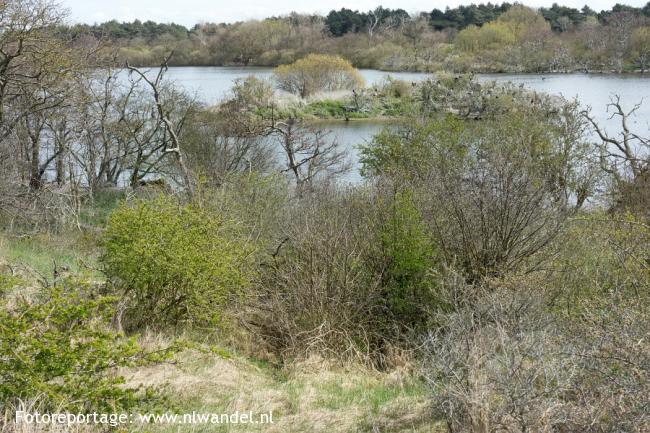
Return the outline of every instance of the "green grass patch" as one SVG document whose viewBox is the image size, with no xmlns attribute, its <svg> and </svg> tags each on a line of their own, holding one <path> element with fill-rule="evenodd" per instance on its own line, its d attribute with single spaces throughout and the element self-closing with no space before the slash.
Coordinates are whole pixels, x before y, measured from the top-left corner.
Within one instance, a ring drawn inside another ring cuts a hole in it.
<svg viewBox="0 0 650 433">
<path fill-rule="evenodd" d="M 53 234 L 40 234 L 27 237 L 16 237 L 10 234 L 0 234 L 0 258 L 11 264 L 22 264 L 34 270 L 47 277 L 52 277 L 55 264 L 59 269 L 66 267 L 73 272 L 87 271 L 89 267 L 94 268 L 96 263 L 94 239 L 81 233 Z"/>
<path fill-rule="evenodd" d="M 339 382 L 331 382 L 323 385 L 323 394 L 319 400 L 318 404 L 322 407 L 327 409 L 336 410 L 343 409 L 352 405 L 358 405 L 369 409 L 371 413 L 376 413 L 384 406 L 390 402 L 400 398 L 417 398 L 425 395 L 426 391 L 423 384 L 413 378 L 409 378 L 401 383 L 386 383 L 382 381 L 375 381 L 371 379 L 352 384 L 343 384 Z"/>
<path fill-rule="evenodd" d="M 344 118 L 347 111 L 345 107 L 345 102 L 341 100 L 322 100 L 310 103 L 305 110 L 308 113 L 320 118 Z"/>
</svg>

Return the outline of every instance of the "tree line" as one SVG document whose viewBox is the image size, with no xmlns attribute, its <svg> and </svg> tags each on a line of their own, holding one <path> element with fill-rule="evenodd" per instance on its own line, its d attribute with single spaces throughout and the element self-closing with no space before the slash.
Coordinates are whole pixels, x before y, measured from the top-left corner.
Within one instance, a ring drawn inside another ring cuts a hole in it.
<svg viewBox="0 0 650 433">
<path fill-rule="evenodd" d="M 182 25 L 173 23 L 159 23 L 149 20 L 143 22 L 137 19 L 132 22 L 120 22 L 114 20 L 93 24 L 76 24 L 62 30 L 75 34 L 89 33 L 96 37 L 106 37 L 113 40 L 139 38 L 150 40 L 166 35 L 179 39 L 185 39 L 201 28 L 200 23 L 189 29 Z M 379 6 L 373 10 L 362 12 L 345 8 L 330 11 L 324 18 L 316 15 L 310 16 L 314 20 L 323 20 L 326 32 L 337 37 L 345 34 L 371 31 L 372 26 L 385 25 L 400 25 L 413 17 L 403 9 L 392 9 Z M 461 30 L 471 25 L 479 26 L 496 19 L 512 7 L 512 3 L 491 4 L 493 3 L 462 5 L 453 8 L 446 7 L 445 11 L 435 8 L 429 12 L 423 12 L 418 15 L 428 18 L 430 26 L 437 30 L 453 29 Z M 650 3 L 641 8 L 616 3 L 611 9 L 597 12 L 586 5 L 580 9 L 564 6 L 555 3 L 549 8 L 539 8 L 540 14 L 551 24 L 553 31 L 567 31 L 566 23 L 576 26 L 590 17 L 595 17 L 601 22 L 605 22 L 610 15 L 622 12 L 627 12 L 637 15 L 650 16 Z M 273 17 L 268 20 L 286 19 L 282 17 Z M 229 26 L 225 22 L 221 26 Z"/>
<path fill-rule="evenodd" d="M 401 70 L 473 72 L 496 72 L 623 71 L 646 71 L 650 49 L 650 39 L 648 35 L 649 5 L 639 8 L 618 4 L 610 9 L 597 12 L 587 6 L 579 9 L 554 4 L 549 8 L 531 9 L 516 3 L 488 3 L 450 8 L 412 15 L 401 9 L 377 8 L 366 13 L 347 9 L 333 10 L 325 16 L 296 14 L 232 23 L 200 23 L 189 29 L 176 24 L 164 24 L 136 20 L 130 23 L 113 21 L 91 25 L 83 24 L 58 26 L 58 34 L 66 40 L 97 39 L 118 48 L 120 58 L 137 65 L 155 66 L 163 55 L 173 49 L 176 53 L 171 65 L 243 65 L 274 66 L 290 63 L 312 53 L 338 55 L 352 62 L 354 66 L 387 70 Z"/>
</svg>

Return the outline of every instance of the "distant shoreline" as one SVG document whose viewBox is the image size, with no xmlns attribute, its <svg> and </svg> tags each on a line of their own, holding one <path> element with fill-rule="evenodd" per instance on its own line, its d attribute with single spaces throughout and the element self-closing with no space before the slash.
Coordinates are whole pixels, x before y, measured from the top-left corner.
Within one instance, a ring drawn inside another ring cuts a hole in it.
<svg viewBox="0 0 650 433">
<path fill-rule="evenodd" d="M 357 67 L 357 69 L 364 70 L 373 70 L 388 73 L 412 73 L 431 74 L 440 73 L 463 74 L 500 75 L 569 75 L 573 74 L 596 75 L 611 75 L 622 76 L 626 75 L 635 76 L 646 76 L 650 77 L 650 69 L 643 72 L 639 70 L 618 72 L 611 70 L 588 70 L 578 69 L 563 71 L 518 71 L 514 70 L 508 71 L 501 70 L 497 71 L 484 70 L 480 69 L 463 71 L 447 70 L 442 69 L 434 70 L 400 69 L 385 69 L 379 68 Z M 169 68 L 180 67 L 209 68 L 227 68 L 250 69 L 273 69 L 282 65 L 239 65 L 235 64 L 219 65 L 197 64 L 188 63 L 186 64 L 170 64 Z M 160 66 L 159 64 L 134 64 L 134 66 L 145 68 L 156 68 Z"/>
</svg>

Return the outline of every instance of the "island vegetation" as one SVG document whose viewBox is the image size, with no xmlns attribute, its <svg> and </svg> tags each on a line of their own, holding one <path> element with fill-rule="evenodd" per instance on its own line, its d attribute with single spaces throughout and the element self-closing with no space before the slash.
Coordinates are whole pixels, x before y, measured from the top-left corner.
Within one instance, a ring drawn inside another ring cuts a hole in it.
<svg viewBox="0 0 650 433">
<path fill-rule="evenodd" d="M 392 80 L 365 88 L 349 58 L 318 52 L 292 58 L 276 70 L 276 84 L 254 77 L 236 81 L 228 97 L 216 107 L 203 105 L 164 77 L 177 55 L 160 49 L 159 68 L 146 72 L 131 58 L 123 64 L 124 48 L 91 39 L 60 38 L 66 16 L 56 3 L 37 0 L 13 0 L 0 3 L 0 408 L 0 429 L 7 433 L 61 431 L 58 426 L 17 423 L 16 413 L 192 413 L 273 412 L 274 424 L 197 425 L 199 431 L 392 432 L 647 432 L 650 428 L 650 131 L 630 121 L 640 106 L 613 96 L 608 108 L 618 127 L 605 129 L 580 102 L 495 82 L 478 83 L 471 74 L 440 73 L 415 84 Z M 455 44 L 467 43 L 467 51 L 521 53 L 514 44 L 485 48 L 485 32 L 520 43 L 501 32 L 546 28 L 556 40 L 584 31 L 557 16 L 558 31 L 543 15 L 571 13 L 557 6 L 539 13 L 519 5 L 474 7 L 485 12 L 483 26 L 450 18 L 451 11 L 430 14 L 432 24 L 394 13 L 420 36 L 457 31 Z M 359 148 L 361 182 L 349 183 L 342 177 L 351 170 L 348 154 L 314 118 L 392 117 L 393 122 Z M 328 17 L 341 38 L 384 41 L 388 32 L 339 24 L 355 14 L 342 11 Z M 75 425 L 76 431 L 178 431 L 178 426 L 159 424 Z M 216 27 L 222 36 L 252 23 Z M 622 13 L 642 19 L 643 11 L 616 9 L 611 15 Z M 541 27 L 520 26 L 530 18 Z"/>
</svg>

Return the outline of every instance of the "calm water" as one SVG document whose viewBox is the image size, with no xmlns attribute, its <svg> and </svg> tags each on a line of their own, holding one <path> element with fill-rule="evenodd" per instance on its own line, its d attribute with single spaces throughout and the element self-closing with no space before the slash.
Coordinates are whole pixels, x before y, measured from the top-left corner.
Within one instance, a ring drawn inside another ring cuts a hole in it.
<svg viewBox="0 0 650 433">
<path fill-rule="evenodd" d="M 264 78 L 271 78 L 273 69 L 264 67 L 171 67 L 167 73 L 167 77 L 184 87 L 188 91 L 195 94 L 202 101 L 209 104 L 215 104 L 226 96 L 231 88 L 234 80 L 252 75 Z M 405 72 L 387 73 L 382 71 L 366 69 L 362 69 L 361 73 L 368 85 L 379 83 L 388 75 L 397 79 L 415 81 L 423 79 L 428 74 Z"/>
<path fill-rule="evenodd" d="M 616 94 L 620 96 L 624 107 L 628 109 L 640 102 L 645 102 L 630 121 L 630 128 L 643 134 L 650 128 L 650 76 L 646 77 L 629 75 L 549 74 L 542 75 L 528 74 L 514 75 L 504 74 L 496 75 L 478 75 L 479 81 L 495 80 L 502 82 L 508 81 L 522 85 L 532 90 L 562 95 L 567 99 L 577 98 L 584 107 L 591 107 L 594 116 L 611 134 L 615 134 L 619 129 L 615 119 L 610 119 L 610 114 L 606 110 L 606 106 L 612 96 Z M 262 77 L 272 77 L 272 69 L 251 67 L 246 68 L 228 67 L 171 67 L 167 76 L 206 103 L 213 104 L 225 97 L 232 86 L 233 80 L 253 74 Z M 351 149 L 351 159 L 355 167 L 357 166 L 356 146 L 370 140 L 384 125 L 371 122 L 338 122 L 327 126 L 338 141 Z M 416 81 L 426 78 L 429 74 L 404 72 L 390 73 L 374 70 L 360 70 L 368 86 L 378 83 L 388 75 L 394 78 L 410 81 Z M 356 170 L 347 180 L 356 181 L 360 178 Z"/>
<path fill-rule="evenodd" d="M 620 123 L 610 119 L 611 110 L 608 114 L 606 107 L 613 95 L 620 95 L 623 107 L 627 110 L 631 109 L 636 103 L 643 102 L 642 106 L 631 119 L 629 128 L 641 132 L 648 131 L 650 116 L 650 75 L 645 76 L 631 75 L 573 74 L 550 74 L 542 75 L 525 74 L 521 75 L 480 75 L 478 80 L 486 80 L 509 81 L 516 84 L 521 84 L 532 90 L 561 95 L 568 99 L 577 98 L 583 107 L 591 107 L 593 116 L 613 135 L 620 129 Z"/>
</svg>

